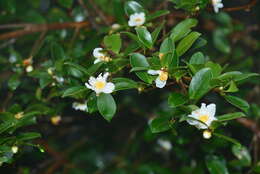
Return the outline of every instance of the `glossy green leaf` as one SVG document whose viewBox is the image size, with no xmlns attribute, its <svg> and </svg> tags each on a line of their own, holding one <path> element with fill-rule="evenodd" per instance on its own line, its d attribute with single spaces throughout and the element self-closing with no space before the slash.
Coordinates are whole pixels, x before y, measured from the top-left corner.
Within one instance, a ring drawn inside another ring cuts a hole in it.
<svg viewBox="0 0 260 174">
<path fill-rule="evenodd" d="M 40 134 L 36 132 L 25 132 L 27 133 L 22 133 L 17 136 L 17 139 L 18 137 L 19 141 L 23 141 L 28 140 L 39 138 L 41 137 L 41 134 Z"/>
<path fill-rule="evenodd" d="M 126 78 L 115 78 L 111 81 L 115 84 L 115 91 L 124 90 L 129 89 L 138 88 L 138 83 L 130 79 Z"/>
<path fill-rule="evenodd" d="M 97 98 L 97 106 L 100 113 L 107 121 L 111 121 L 111 120 L 115 114 L 116 112 L 116 104 L 114 100 L 114 99 L 111 94 L 107 94 L 104 93 L 100 94 Z"/>
<path fill-rule="evenodd" d="M 174 41 L 175 42 L 176 42 L 186 36 L 191 30 L 191 28 L 196 26 L 198 22 L 197 19 L 195 19 L 189 18 L 191 19 L 187 19 L 181 22 L 174 27 L 171 32 L 171 37 Z"/>
<path fill-rule="evenodd" d="M 130 57 L 130 63 L 133 68 L 136 67 L 149 67 L 149 64 L 146 58 L 146 57 L 141 54 L 137 53 L 133 53 Z M 136 75 L 142 80 L 147 83 L 152 83 L 152 78 L 146 73 L 148 72 L 136 72 Z"/>
<path fill-rule="evenodd" d="M 182 105 L 188 102 L 188 97 L 180 93 L 174 92 L 173 93 L 172 92 L 168 98 L 168 103 L 170 107 L 177 107 Z"/>
<path fill-rule="evenodd" d="M 183 55 L 187 50 L 188 52 L 189 47 L 190 49 L 191 47 L 195 41 L 199 38 L 201 34 L 197 32 L 191 32 L 191 33 L 187 35 L 184 39 L 181 40 L 177 46 L 177 48 L 176 49 L 179 56 Z"/>
<path fill-rule="evenodd" d="M 217 117 L 218 121 L 222 122 L 231 120 L 243 117 L 245 117 L 245 114 L 241 112 L 237 112 L 235 113 L 230 113 L 222 115 Z"/>
<path fill-rule="evenodd" d="M 161 62 L 163 67 L 169 67 L 171 63 L 172 62 L 174 57 L 174 53 L 175 45 L 172 39 L 168 37 L 168 38 L 165 39 L 162 43 L 160 47 L 160 54 L 164 54 L 163 55 L 161 59 Z"/>
<path fill-rule="evenodd" d="M 159 10 L 155 12 L 149 15 L 148 15 L 146 20 L 149 21 L 150 21 L 159 17 L 166 15 L 170 13 L 168 10 Z"/>
<path fill-rule="evenodd" d="M 193 76 L 189 87 L 189 95 L 190 99 L 193 99 L 198 100 L 204 95 L 211 89 L 210 82 L 212 78 L 212 73 L 210 68 L 203 68 Z"/>
<path fill-rule="evenodd" d="M 135 29 L 139 40 L 142 44 L 143 46 L 149 48 L 150 50 L 153 46 L 153 41 L 152 37 L 150 33 L 147 29 L 146 27 L 136 27 Z"/>
<path fill-rule="evenodd" d="M 113 51 L 113 52 L 118 54 L 121 48 L 122 42 L 120 36 L 120 34 L 110 34 L 112 35 L 108 35 L 104 37 L 104 43 L 107 49 L 109 49 Z"/>
<path fill-rule="evenodd" d="M 157 117 L 152 120 L 149 124 L 150 130 L 151 128 L 152 133 L 157 133 L 166 131 L 170 129 L 171 129 L 172 123 L 171 124 L 170 119 L 169 117 L 161 116 L 162 117 Z"/>
<path fill-rule="evenodd" d="M 8 87 L 12 90 L 16 90 L 17 88 L 21 83 L 21 82 L 18 75 L 14 74 L 16 75 L 12 75 L 9 80 L 8 83 Z"/>
<path fill-rule="evenodd" d="M 144 12 L 144 9 L 138 2 L 134 1 L 128 1 L 125 3 L 124 10 L 125 8 L 125 13 L 129 16 L 132 14 L 137 13 Z"/>
<path fill-rule="evenodd" d="M 65 97 L 77 95 L 82 93 L 88 90 L 89 89 L 84 86 L 75 86 L 70 88 L 69 88 L 64 91 L 62 97 Z"/>
<path fill-rule="evenodd" d="M 232 151 L 235 156 L 236 156 L 239 161 L 240 166 L 250 166 L 252 161 L 250 153 L 246 147 L 242 146 L 233 145 L 232 147 Z"/>
<path fill-rule="evenodd" d="M 205 64 L 206 61 L 204 56 L 203 53 L 199 52 L 198 52 L 194 54 L 193 54 L 189 62 L 189 64 Z"/>
<path fill-rule="evenodd" d="M 248 102 L 238 97 L 229 95 L 225 95 L 224 97 L 226 100 L 227 101 L 231 104 L 237 107 L 238 108 L 239 108 L 245 112 L 246 112 L 248 111 L 250 107 L 248 103 L 246 103 Z"/>
<path fill-rule="evenodd" d="M 151 34 L 153 42 L 154 44 L 156 42 L 159 35 L 165 23 L 165 21 L 163 21 Z"/>
<path fill-rule="evenodd" d="M 210 174 L 229 174 L 228 170 L 226 166 L 226 164 L 224 160 L 216 156 L 207 156 L 206 159 L 206 165 Z"/>
</svg>

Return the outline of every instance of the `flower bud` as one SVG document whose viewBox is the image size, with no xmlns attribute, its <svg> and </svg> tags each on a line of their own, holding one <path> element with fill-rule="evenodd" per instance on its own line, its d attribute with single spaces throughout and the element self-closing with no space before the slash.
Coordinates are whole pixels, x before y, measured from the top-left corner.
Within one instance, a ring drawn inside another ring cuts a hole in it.
<svg viewBox="0 0 260 174">
<path fill-rule="evenodd" d="M 209 130 L 205 130 L 203 133 L 203 137 L 206 139 L 210 139 L 212 135 L 212 132 Z"/>
<path fill-rule="evenodd" d="M 12 146 L 12 148 L 11 149 L 14 154 L 18 152 L 19 148 L 16 146 Z"/>
<path fill-rule="evenodd" d="M 61 117 L 59 116 L 54 116 L 52 117 L 51 118 L 51 123 L 54 125 L 58 125 L 60 123 L 61 119 Z"/>
</svg>

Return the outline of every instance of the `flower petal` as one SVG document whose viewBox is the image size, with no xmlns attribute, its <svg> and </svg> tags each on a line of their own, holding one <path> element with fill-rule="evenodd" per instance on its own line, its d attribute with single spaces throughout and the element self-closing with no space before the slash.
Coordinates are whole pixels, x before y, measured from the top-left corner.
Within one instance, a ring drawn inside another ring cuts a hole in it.
<svg viewBox="0 0 260 174">
<path fill-rule="evenodd" d="M 148 70 L 147 73 L 151 75 L 157 75 L 161 72 L 158 70 Z"/>
<path fill-rule="evenodd" d="M 208 104 L 210 105 L 206 105 L 208 106 L 206 107 L 208 111 L 210 117 L 214 117 L 216 112 L 216 105 L 214 104 Z"/>
<path fill-rule="evenodd" d="M 157 77 L 155 81 L 156 85 L 156 87 L 161 88 L 162 88 L 166 85 L 166 81 L 161 81 L 159 77 Z"/>
<path fill-rule="evenodd" d="M 101 60 L 97 58 L 94 62 L 94 64 L 96 64 L 102 61 L 103 60 Z"/>
<path fill-rule="evenodd" d="M 108 83 L 107 83 L 102 92 L 107 93 L 112 93 L 114 91 L 115 87 L 116 86 L 112 83 L 110 82 Z"/>
</svg>

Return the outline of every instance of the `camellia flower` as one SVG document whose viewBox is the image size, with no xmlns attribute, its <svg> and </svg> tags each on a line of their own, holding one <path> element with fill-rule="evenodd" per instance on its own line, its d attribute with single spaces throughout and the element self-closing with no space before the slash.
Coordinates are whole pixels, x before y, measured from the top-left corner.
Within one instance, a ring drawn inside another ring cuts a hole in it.
<svg viewBox="0 0 260 174">
<path fill-rule="evenodd" d="M 220 8 L 223 8 L 224 6 L 222 2 L 222 0 L 212 0 L 212 3 L 215 13 L 218 13 Z"/>
<path fill-rule="evenodd" d="M 105 75 L 99 74 L 97 78 L 91 76 L 88 82 L 89 83 L 85 83 L 86 87 L 90 89 L 91 89 L 96 92 L 97 96 L 98 95 L 103 92 L 104 93 L 112 93 L 115 88 L 115 85 L 113 83 L 109 82 L 107 82 L 107 79 L 109 75 L 110 74 L 106 72 L 106 73 L 103 74 Z"/>
<path fill-rule="evenodd" d="M 75 110 L 86 111 L 87 111 L 88 107 L 87 109 L 87 104 L 85 103 L 74 102 L 72 105 L 72 106 Z"/>
<path fill-rule="evenodd" d="M 151 75 L 159 75 L 156 79 L 155 81 L 156 85 L 156 87 L 161 88 L 163 88 L 166 84 L 168 77 L 168 73 L 167 71 L 159 70 L 148 70 L 148 71 L 147 73 Z"/>
<path fill-rule="evenodd" d="M 141 12 L 142 13 L 135 13 L 131 15 L 130 16 L 130 20 L 129 18 L 128 25 L 131 27 L 136 26 L 140 26 L 144 24 L 145 22 L 145 13 Z"/>
<path fill-rule="evenodd" d="M 103 50 L 103 48 L 95 48 L 93 51 L 93 55 L 96 59 L 94 62 L 94 64 L 98 63 L 102 61 L 103 61 L 107 62 L 111 60 L 111 58 L 107 56 L 102 52 Z"/>
<path fill-rule="evenodd" d="M 208 128 L 214 120 L 217 120 L 215 116 L 216 109 L 216 105 L 214 104 L 210 104 L 206 106 L 206 104 L 204 103 L 202 103 L 201 108 L 196 110 L 191 113 L 192 114 L 187 116 L 191 118 L 187 120 L 188 123 L 195 126 L 199 129 L 208 129 Z"/>
</svg>

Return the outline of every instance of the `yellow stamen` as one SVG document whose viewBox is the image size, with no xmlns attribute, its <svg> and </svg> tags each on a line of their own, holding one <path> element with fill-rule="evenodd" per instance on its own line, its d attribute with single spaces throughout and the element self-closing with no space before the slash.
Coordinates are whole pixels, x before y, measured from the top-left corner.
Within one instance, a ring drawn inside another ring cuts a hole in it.
<svg viewBox="0 0 260 174">
<path fill-rule="evenodd" d="M 166 81 L 168 78 L 168 72 L 162 71 L 159 75 L 159 79 L 162 81 Z"/>
<path fill-rule="evenodd" d="M 96 89 L 103 89 L 105 86 L 105 82 L 101 81 L 97 81 L 94 85 Z"/>
<path fill-rule="evenodd" d="M 209 116 L 207 115 L 200 115 L 199 118 L 200 121 L 205 123 L 209 120 Z"/>
<path fill-rule="evenodd" d="M 141 18 L 137 18 L 136 17 L 135 22 L 141 22 L 143 20 Z"/>
</svg>

